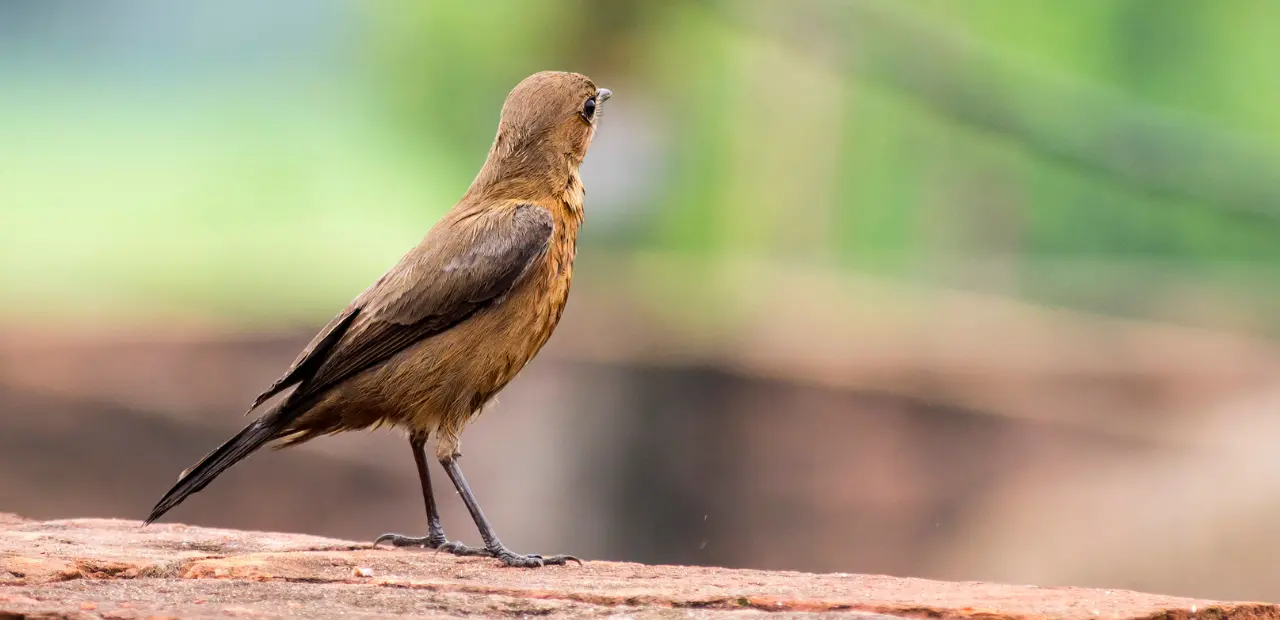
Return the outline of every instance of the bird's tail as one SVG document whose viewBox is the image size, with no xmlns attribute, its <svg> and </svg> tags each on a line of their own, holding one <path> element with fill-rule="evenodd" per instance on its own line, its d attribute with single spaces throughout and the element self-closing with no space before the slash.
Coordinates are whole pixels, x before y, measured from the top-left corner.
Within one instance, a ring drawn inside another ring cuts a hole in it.
<svg viewBox="0 0 1280 620">
<path fill-rule="evenodd" d="M 224 471 L 243 459 L 277 436 L 281 429 L 276 415 L 267 414 L 251 423 L 234 436 L 180 475 L 177 482 L 157 503 L 144 523 L 150 524 L 183 501 L 190 495 L 201 490 Z"/>
</svg>

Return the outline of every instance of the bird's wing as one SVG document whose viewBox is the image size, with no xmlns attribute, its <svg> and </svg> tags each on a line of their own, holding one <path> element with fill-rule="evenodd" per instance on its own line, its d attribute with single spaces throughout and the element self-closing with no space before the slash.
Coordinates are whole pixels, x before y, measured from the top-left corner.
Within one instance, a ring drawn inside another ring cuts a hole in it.
<svg viewBox="0 0 1280 620">
<path fill-rule="evenodd" d="M 427 239 L 329 323 L 280 380 L 260 396 L 255 406 L 291 385 L 300 384 L 285 403 L 297 403 L 387 359 L 420 340 L 451 328 L 482 308 L 501 299 L 536 260 L 548 249 L 555 222 L 549 210 L 526 202 L 509 209 L 486 213 L 467 222 L 475 225 L 474 234 L 445 229 Z"/>
<path fill-rule="evenodd" d="M 328 356 L 332 348 L 342 337 L 360 312 L 360 307 L 353 302 L 329 322 L 302 351 L 287 371 L 261 394 L 256 397 L 248 411 L 255 409 L 268 399 L 296 384 L 313 374 L 318 367 Z"/>
</svg>

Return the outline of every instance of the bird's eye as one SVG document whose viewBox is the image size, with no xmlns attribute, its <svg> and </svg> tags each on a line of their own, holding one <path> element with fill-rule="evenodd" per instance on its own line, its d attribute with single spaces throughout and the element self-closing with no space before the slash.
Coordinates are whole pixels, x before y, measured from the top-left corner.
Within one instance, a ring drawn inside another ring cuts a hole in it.
<svg viewBox="0 0 1280 620">
<path fill-rule="evenodd" d="M 581 114 L 583 118 L 589 122 L 591 121 L 596 110 L 596 99 L 594 96 L 587 99 L 583 105 Z"/>
</svg>

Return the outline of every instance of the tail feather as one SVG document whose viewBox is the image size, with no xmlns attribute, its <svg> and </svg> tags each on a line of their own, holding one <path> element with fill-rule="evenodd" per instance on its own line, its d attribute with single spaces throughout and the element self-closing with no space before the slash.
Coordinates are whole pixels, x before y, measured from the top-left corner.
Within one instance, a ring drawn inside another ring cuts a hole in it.
<svg viewBox="0 0 1280 620">
<path fill-rule="evenodd" d="M 144 524 L 150 524 L 183 501 L 190 495 L 201 490 L 224 471 L 245 458 L 262 446 L 276 437 L 279 431 L 279 424 L 272 421 L 275 416 L 268 415 L 255 421 L 247 426 L 236 435 L 181 474 L 177 482 L 154 507 Z"/>
</svg>

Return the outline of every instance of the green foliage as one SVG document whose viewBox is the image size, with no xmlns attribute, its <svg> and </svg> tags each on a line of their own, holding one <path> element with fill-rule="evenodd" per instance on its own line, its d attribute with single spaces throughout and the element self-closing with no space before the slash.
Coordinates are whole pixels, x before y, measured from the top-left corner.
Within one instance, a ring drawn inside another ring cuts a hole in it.
<svg viewBox="0 0 1280 620">
<path fill-rule="evenodd" d="M 1212 197 L 1172 195 L 1054 157 L 1053 148 L 970 123 L 944 110 L 994 96 L 1043 128 L 1042 139 L 1113 141 L 1133 157 L 1177 158 L 1180 154 L 1139 148 L 1080 123 L 1076 101 L 1046 101 L 1029 83 L 991 78 L 987 92 L 968 93 L 965 101 L 932 101 L 839 59 L 845 50 L 808 51 L 741 26 L 734 18 L 762 14 L 769 25 L 793 8 L 784 2 L 588 2 L 577 0 L 460 2 L 381 0 L 359 5 L 355 63 L 331 68 L 326 83 L 184 74 L 159 97 L 131 82 L 91 84 L 53 69 L 28 69 L 7 88 L 18 95 L 0 102 L 0 209 L 0 263 L 0 299 L 20 313 L 24 297 L 50 300 L 53 308 L 133 311 L 141 304 L 238 317 L 325 316 L 399 256 L 465 188 L 490 145 L 503 96 L 524 75 L 547 68 L 581 70 L 622 89 L 604 126 L 631 122 L 630 131 L 663 132 L 662 176 L 647 187 L 653 197 L 616 251 L 673 251 L 697 261 L 736 254 L 947 280 L 969 262 L 997 259 L 1019 266 L 1009 292 L 1103 308 L 1161 278 L 1144 275 L 1117 284 L 1107 261 L 1156 261 L 1181 274 L 1280 297 L 1269 271 L 1280 262 L 1280 221 L 1240 213 Z M 919 0 L 892 6 L 915 9 L 941 32 L 970 38 L 1027 75 L 1082 85 L 1195 135 L 1229 135 L 1261 153 L 1280 153 L 1280 42 L 1270 25 L 1280 22 L 1280 4 L 1259 0 L 1222 4 L 1149 0 Z M 1260 156 L 1250 187 L 1277 188 L 1279 163 Z M 1191 181 L 1234 178 L 1233 160 L 1209 161 Z M 624 110 L 642 108 L 660 123 L 637 126 Z M 807 24 L 813 34 L 840 29 L 830 21 Z M 983 66 L 964 66 L 978 84 L 987 76 Z M 1086 275 L 1060 268 L 1063 262 L 1092 266 Z M 913 63 L 935 63 L 923 44 Z M 1176 143 L 1193 154 L 1207 145 Z M 597 234 L 588 222 L 585 245 Z"/>
</svg>

